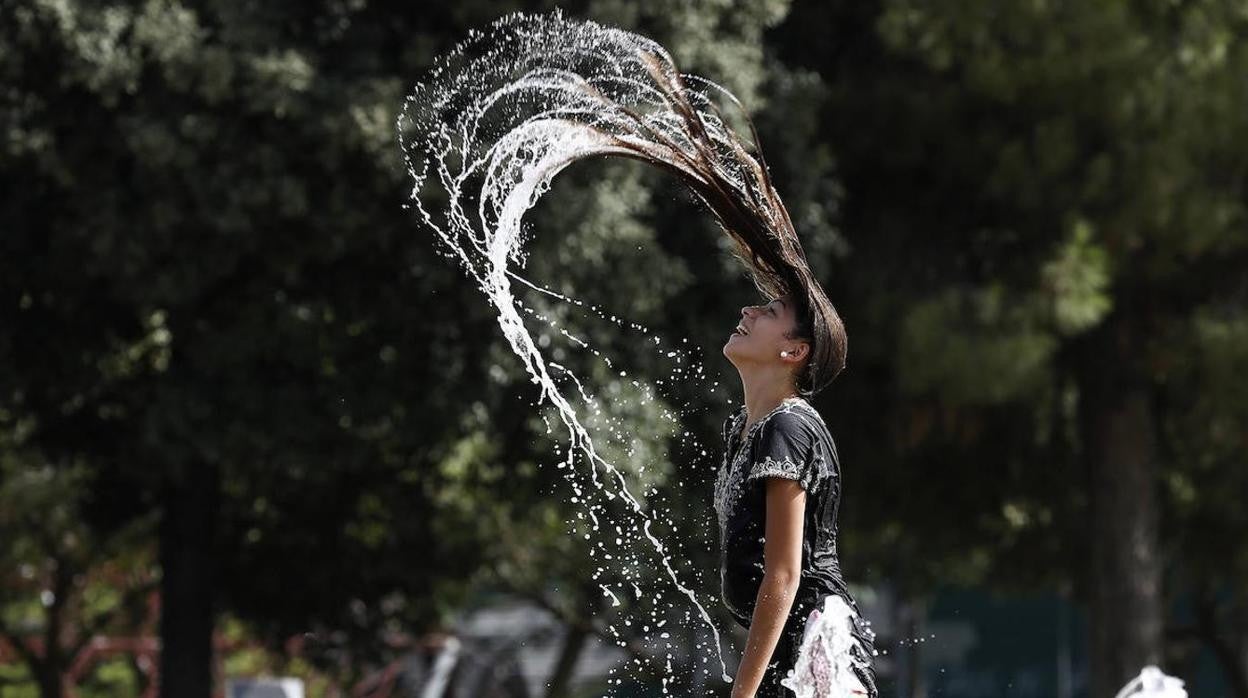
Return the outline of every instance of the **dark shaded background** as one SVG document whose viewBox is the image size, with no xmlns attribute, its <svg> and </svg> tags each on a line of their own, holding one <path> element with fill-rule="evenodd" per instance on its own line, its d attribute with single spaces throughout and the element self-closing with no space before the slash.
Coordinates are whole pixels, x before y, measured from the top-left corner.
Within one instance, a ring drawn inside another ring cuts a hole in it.
<svg viewBox="0 0 1248 698">
<path fill-rule="evenodd" d="M 589 576 L 591 562 L 565 523 L 576 511 L 550 458 L 556 441 L 531 407 L 537 393 L 499 334 L 490 308 L 404 207 L 409 190 L 393 128 L 405 92 L 441 51 L 510 10 L 551 10 L 552 2 L 59 2 L 0 2 L 0 696 L 141 695 L 160 674 L 162 696 L 207 696 L 226 677 L 271 672 L 305 677 L 310 696 L 366 685 L 461 627 L 466 613 L 517 600 L 546 614 L 556 635 L 544 695 L 599 695 L 604 686 L 578 667 L 615 614 Z M 683 68 L 722 81 L 751 107 L 780 190 L 851 339 L 847 371 L 815 402 L 837 438 L 846 474 L 842 558 L 846 575 L 877 603 L 888 695 L 1110 695 L 1147 662 L 1187 679 L 1194 696 L 1248 696 L 1248 468 L 1248 223 L 1246 219 L 1248 15 L 1232 1 L 1046 2 L 588 2 L 560 4 L 566 13 L 636 30 L 665 44 Z M 533 214 L 529 277 L 701 350 L 706 380 L 673 380 L 671 366 L 639 352 L 625 382 L 584 351 L 559 357 L 602 395 L 657 386 L 664 402 L 615 415 L 640 435 L 653 434 L 662 405 L 680 410 L 687 431 L 712 448 L 737 378 L 718 350 L 752 291 L 705 215 L 667 179 L 630 163 L 585 163 L 565 174 Z M 714 570 L 708 491 L 716 458 L 675 439 L 643 440 L 645 461 L 689 570 Z M 583 334 L 614 355 L 635 351 L 639 338 L 536 297 L 532 306 L 582 323 Z M 627 690 L 651 696 L 659 684 L 639 627 L 621 651 L 639 658 Z M 716 594 L 714 573 L 691 577 L 707 600 Z"/>
</svg>

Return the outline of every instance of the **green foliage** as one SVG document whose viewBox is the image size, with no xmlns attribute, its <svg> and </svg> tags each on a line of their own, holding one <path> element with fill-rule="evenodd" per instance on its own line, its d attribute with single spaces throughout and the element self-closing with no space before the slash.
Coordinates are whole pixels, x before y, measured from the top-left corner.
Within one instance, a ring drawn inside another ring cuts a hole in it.
<svg viewBox="0 0 1248 698">
<path fill-rule="evenodd" d="M 1001 285 L 973 290 L 950 289 L 933 299 L 916 302 L 903 319 L 896 361 L 901 389 L 915 394 L 936 393 L 948 404 L 996 404 L 1027 401 L 1049 383 L 1047 368 L 1056 342 L 1036 324 L 1034 307 L 1009 296 Z"/>
<path fill-rule="evenodd" d="M 16 685 L 29 680 L 33 689 L 36 677 L 45 672 L 59 673 L 67 671 L 74 657 L 97 635 L 135 633 L 144 615 L 146 596 L 156 586 L 149 542 L 155 517 L 143 516 L 117 527 L 93 520 L 95 474 L 82 462 L 58 466 L 31 453 L 7 448 L 0 450 L 0 538 L 6 542 L 0 552 L 0 566 L 7 572 L 0 576 L 0 637 L 23 660 L 24 670 L 10 672 Z M 103 664 L 87 675 L 83 694 L 91 695 L 132 685 L 136 679 L 132 669 Z M 16 649 L 33 636 L 55 645 L 55 651 L 30 652 Z"/>
<path fill-rule="evenodd" d="M 0 590 L 0 619 L 35 633 L 46 610 L 37 598 L 52 555 L 82 571 L 74 623 L 95 623 L 125 609 L 124 582 L 90 572 L 105 565 L 151 570 L 152 519 L 170 488 L 209 463 L 222 475 L 218 559 L 223 608 L 272 647 L 292 633 L 345 631 L 353 658 L 384 659 L 383 631 L 433 629 L 489 591 L 508 590 L 549 605 L 570 623 L 614 617 L 589 577 L 595 569 L 556 449 L 565 436 L 499 333 L 492 310 L 402 209 L 408 192 L 392 127 L 405 90 L 437 53 L 506 10 L 548 9 L 553 3 L 333 3 L 21 2 L 0 6 L 0 212 L 0 532 L 4 569 L 19 571 Z M 1164 540 L 1181 584 L 1227 590 L 1241 607 L 1248 557 L 1242 504 L 1248 364 L 1242 271 L 1248 261 L 1243 190 L 1248 18 L 1232 2 L 987 2 L 632 2 L 585 0 L 564 11 L 640 30 L 670 48 L 682 68 L 716 79 L 741 97 L 757 121 L 767 158 L 815 268 L 848 323 L 849 369 L 819 401 L 840 447 L 845 475 L 843 564 L 851 581 L 887 581 L 914 595 L 941 583 L 1078 588 L 1087 531 L 1080 420 L 1084 344 L 1107 328 L 1130 327 L 1119 353 L 1103 360 L 1139 376 L 1156 398 L 1163 454 Z M 631 162 L 581 163 L 562 175 L 528 222 L 534 234 L 525 276 L 586 306 L 524 291 L 534 338 L 600 402 L 584 413 L 604 459 L 620 468 L 704 598 L 715 598 L 714 551 L 708 488 L 724 406 L 715 382 L 736 383 L 717 346 L 753 292 L 705 215 L 668 179 Z M 125 683 L 121 667 L 101 666 L 98 691 Z M 622 362 L 612 367 L 559 330 Z M 312 647 L 310 661 L 327 663 L 335 648 Z"/>
<path fill-rule="evenodd" d="M 1112 308 L 1112 298 L 1109 294 L 1110 272 L 1108 268 L 1108 256 L 1104 248 L 1093 241 L 1091 225 L 1081 220 L 1075 223 L 1066 242 L 1042 268 L 1043 288 L 1051 298 L 1054 329 L 1058 334 L 1066 336 L 1075 335 L 1100 323 Z"/>
</svg>

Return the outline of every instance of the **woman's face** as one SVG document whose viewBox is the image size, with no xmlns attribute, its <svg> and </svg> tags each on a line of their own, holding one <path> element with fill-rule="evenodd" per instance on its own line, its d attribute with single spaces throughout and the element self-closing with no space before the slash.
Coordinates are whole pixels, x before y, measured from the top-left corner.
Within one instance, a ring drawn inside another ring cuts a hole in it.
<svg viewBox="0 0 1248 698">
<path fill-rule="evenodd" d="M 745 362 L 759 363 L 763 362 L 796 363 L 804 353 L 806 342 L 787 338 L 785 334 L 796 327 L 796 316 L 791 297 L 786 295 L 773 299 L 767 304 L 742 307 L 739 324 L 733 330 L 723 348 L 723 353 L 735 365 Z M 781 351 L 793 352 L 800 349 L 803 354 L 791 357 L 789 362 L 779 355 Z"/>
</svg>

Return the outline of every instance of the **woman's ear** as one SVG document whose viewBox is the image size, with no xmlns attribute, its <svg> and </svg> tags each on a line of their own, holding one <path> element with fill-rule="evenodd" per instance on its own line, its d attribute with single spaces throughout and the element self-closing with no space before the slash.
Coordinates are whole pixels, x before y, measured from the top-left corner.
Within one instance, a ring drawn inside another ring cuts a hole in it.
<svg viewBox="0 0 1248 698">
<path fill-rule="evenodd" d="M 807 342 L 800 342 L 795 349 L 787 350 L 787 357 L 799 361 L 803 360 L 808 356 L 810 349 L 810 344 Z"/>
</svg>

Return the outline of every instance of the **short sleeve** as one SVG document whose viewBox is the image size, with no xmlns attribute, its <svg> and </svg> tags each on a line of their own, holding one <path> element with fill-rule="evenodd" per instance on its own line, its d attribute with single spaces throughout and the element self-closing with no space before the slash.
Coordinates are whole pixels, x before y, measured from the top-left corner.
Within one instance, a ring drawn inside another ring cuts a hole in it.
<svg viewBox="0 0 1248 698">
<path fill-rule="evenodd" d="M 810 426 L 805 423 L 801 416 L 790 412 L 780 412 L 771 416 L 761 426 L 756 438 L 753 457 L 746 481 L 769 477 L 778 477 L 797 481 L 805 489 L 810 490 L 815 483 L 812 467 L 814 435 Z"/>
</svg>

